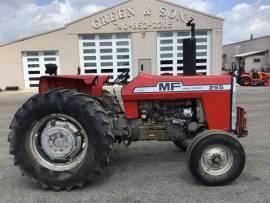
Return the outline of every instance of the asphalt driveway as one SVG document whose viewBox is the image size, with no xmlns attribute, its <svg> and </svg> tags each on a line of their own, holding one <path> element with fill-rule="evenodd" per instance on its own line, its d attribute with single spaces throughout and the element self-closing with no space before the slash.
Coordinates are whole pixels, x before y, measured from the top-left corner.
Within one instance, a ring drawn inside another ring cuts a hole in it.
<svg viewBox="0 0 270 203">
<path fill-rule="evenodd" d="M 89 185 L 83 189 L 79 189 L 68 192 L 61 192 L 45 191 L 39 188 L 27 177 L 22 177 L 18 168 L 13 165 L 12 156 L 9 155 L 7 138 L 9 130 L 8 126 L 17 108 L 30 97 L 34 93 L 28 92 L 0 92 L 0 202 L 111 202 L 119 203 L 120 202 L 182 202 L 270 202 L 270 88 L 260 87 L 241 87 L 238 91 L 238 103 L 247 109 L 248 113 L 249 138 L 240 139 L 247 153 L 247 161 L 245 169 L 238 180 L 229 185 L 217 187 L 208 187 L 200 185 L 196 182 L 187 169 L 185 161 L 185 154 L 181 152 L 170 142 L 135 142 L 128 149 L 121 145 L 115 146 L 110 166 L 108 166 L 102 176 L 98 178 L 95 184 Z"/>
</svg>

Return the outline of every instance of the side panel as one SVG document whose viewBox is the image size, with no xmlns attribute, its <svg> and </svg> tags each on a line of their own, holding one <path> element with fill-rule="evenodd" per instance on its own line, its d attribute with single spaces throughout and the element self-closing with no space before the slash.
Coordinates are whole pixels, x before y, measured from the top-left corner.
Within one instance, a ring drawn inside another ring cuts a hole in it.
<svg viewBox="0 0 270 203">
<path fill-rule="evenodd" d="M 221 93 L 213 94 L 208 94 L 202 95 L 199 99 L 203 100 L 202 101 L 205 115 L 209 130 L 210 129 L 217 129 L 221 130 L 230 131 L 231 129 L 231 101 L 230 103 L 231 94 L 227 92 L 219 92 Z"/>
<path fill-rule="evenodd" d="M 227 131 L 231 130 L 231 90 L 232 88 L 230 76 L 154 76 L 146 74 L 141 74 L 130 83 L 122 89 L 122 95 L 125 108 L 125 112 L 126 118 L 131 119 L 139 118 L 138 105 L 138 101 L 149 100 L 170 100 L 193 99 L 201 99 L 209 129 L 218 129 Z"/>
</svg>

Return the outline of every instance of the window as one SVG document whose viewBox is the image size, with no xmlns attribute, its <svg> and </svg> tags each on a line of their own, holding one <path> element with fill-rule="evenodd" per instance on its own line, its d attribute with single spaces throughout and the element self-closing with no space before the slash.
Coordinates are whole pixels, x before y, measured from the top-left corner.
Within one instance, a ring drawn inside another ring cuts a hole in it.
<svg viewBox="0 0 270 203">
<path fill-rule="evenodd" d="M 172 37 L 173 35 L 173 33 L 171 32 L 161 32 L 160 35 L 160 37 Z"/>
<path fill-rule="evenodd" d="M 113 69 L 103 69 L 102 68 L 101 73 L 113 73 Z"/>
<path fill-rule="evenodd" d="M 95 42 L 86 42 L 82 44 L 84 45 L 82 46 L 87 47 L 91 47 L 95 46 Z"/>
<path fill-rule="evenodd" d="M 91 40 L 95 39 L 95 35 L 82 35 L 82 39 L 85 40 Z"/>
<path fill-rule="evenodd" d="M 39 58 L 28 58 L 27 61 L 30 62 L 38 62 L 39 60 Z"/>
<path fill-rule="evenodd" d="M 190 35 L 190 32 L 179 32 L 178 31 L 177 36 L 182 37 L 190 37 L 191 33 Z"/>
<path fill-rule="evenodd" d="M 85 70 L 85 73 L 94 74 L 92 73 L 97 73 L 97 70 L 93 69 L 89 69 Z"/>
<path fill-rule="evenodd" d="M 129 55 L 119 55 L 118 54 L 117 59 L 129 59 L 130 58 Z"/>
<path fill-rule="evenodd" d="M 39 54 L 39 52 L 27 52 L 27 56 L 38 56 Z"/>
<path fill-rule="evenodd" d="M 163 58 L 172 58 L 173 56 L 174 55 L 170 53 L 168 54 L 160 54 L 160 57 Z"/>
<path fill-rule="evenodd" d="M 129 49 L 127 48 L 121 48 L 116 50 L 118 51 L 116 52 L 120 53 L 125 52 L 123 53 L 129 52 Z"/>
<path fill-rule="evenodd" d="M 260 63 L 261 61 L 261 59 L 259 58 L 254 58 L 254 63 Z"/>
<path fill-rule="evenodd" d="M 56 52 L 52 51 L 48 51 L 44 52 L 44 55 L 47 56 L 55 56 L 56 54 Z"/>
<path fill-rule="evenodd" d="M 96 56 L 84 56 L 84 59 L 85 61 L 90 60 L 96 60 Z"/>
<path fill-rule="evenodd" d="M 173 49 L 173 47 L 160 47 L 160 50 L 163 51 L 172 51 Z"/>
<path fill-rule="evenodd" d="M 113 58 L 113 56 L 111 55 L 105 55 L 103 56 L 104 55 L 100 56 L 101 60 L 112 60 Z"/>
<path fill-rule="evenodd" d="M 129 38 L 129 34 L 125 33 L 119 33 L 121 34 L 116 34 L 116 39 L 128 39 Z"/>
<path fill-rule="evenodd" d="M 112 46 L 112 42 L 100 42 L 100 46 Z"/>
<path fill-rule="evenodd" d="M 85 49 L 82 51 L 86 54 L 96 53 L 96 50 L 94 49 Z"/>
<path fill-rule="evenodd" d="M 38 64 L 28 64 L 28 68 L 39 68 L 41 66 Z"/>
<path fill-rule="evenodd" d="M 112 49 L 102 49 L 101 48 L 100 53 L 112 53 Z"/>
<path fill-rule="evenodd" d="M 101 40 L 104 39 L 112 39 L 112 35 L 110 34 L 103 34 L 99 35 L 99 37 Z"/>
<path fill-rule="evenodd" d="M 101 67 L 108 66 L 113 66 L 113 62 L 101 62 Z"/>
<path fill-rule="evenodd" d="M 127 41 L 120 41 L 115 43 L 117 44 L 115 45 L 120 46 L 128 46 L 129 44 L 129 42 Z"/>
<path fill-rule="evenodd" d="M 120 66 L 129 66 L 129 62 L 127 61 L 125 62 L 117 62 L 117 65 Z"/>
<path fill-rule="evenodd" d="M 173 42 L 173 40 L 161 40 L 160 43 L 163 44 L 172 44 Z"/>
<path fill-rule="evenodd" d="M 54 57 L 50 57 L 52 58 L 44 58 L 44 61 L 56 61 L 56 58 Z"/>
<path fill-rule="evenodd" d="M 29 74 L 40 74 L 40 71 L 28 71 Z"/>
<path fill-rule="evenodd" d="M 84 66 L 87 67 L 96 67 L 96 63 L 84 63 Z"/>
</svg>

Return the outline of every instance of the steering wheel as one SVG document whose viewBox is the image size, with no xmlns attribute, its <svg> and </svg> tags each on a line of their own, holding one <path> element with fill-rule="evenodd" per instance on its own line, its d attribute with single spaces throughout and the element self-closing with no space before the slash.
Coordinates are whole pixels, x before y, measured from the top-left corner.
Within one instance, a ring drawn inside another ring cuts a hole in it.
<svg viewBox="0 0 270 203">
<path fill-rule="evenodd" d="M 115 84 L 126 84 L 128 79 L 129 79 L 129 74 L 130 70 L 129 69 L 124 71 L 119 75 L 118 76 L 113 82 L 113 86 Z"/>
</svg>

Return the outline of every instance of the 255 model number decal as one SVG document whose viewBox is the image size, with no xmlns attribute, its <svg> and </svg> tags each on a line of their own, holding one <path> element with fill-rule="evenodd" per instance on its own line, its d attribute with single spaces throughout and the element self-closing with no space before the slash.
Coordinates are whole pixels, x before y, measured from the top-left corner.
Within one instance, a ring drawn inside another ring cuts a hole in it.
<svg viewBox="0 0 270 203">
<path fill-rule="evenodd" d="M 224 90 L 224 86 L 222 85 L 209 85 L 209 90 Z"/>
</svg>

